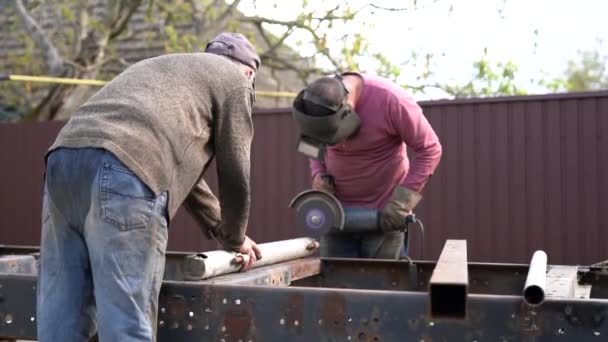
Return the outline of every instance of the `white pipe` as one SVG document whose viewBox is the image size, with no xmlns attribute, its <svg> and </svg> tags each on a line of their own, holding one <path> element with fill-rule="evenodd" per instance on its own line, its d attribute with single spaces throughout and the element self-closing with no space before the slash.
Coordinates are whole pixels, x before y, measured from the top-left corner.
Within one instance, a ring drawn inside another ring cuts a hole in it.
<svg viewBox="0 0 608 342">
<path fill-rule="evenodd" d="M 529 270 L 526 281 L 523 294 L 525 302 L 532 306 L 536 306 L 542 304 L 545 298 L 546 277 L 547 267 L 547 254 L 543 251 L 540 250 L 535 252 L 530 263 Z"/>
<path fill-rule="evenodd" d="M 216 250 L 208 252 L 186 259 L 185 273 L 187 279 L 203 279 L 240 271 L 241 264 L 248 261 L 248 255 L 222 250 Z M 262 259 L 255 262 L 253 268 L 265 266 L 309 256 L 315 253 L 319 246 L 317 241 L 311 238 L 296 238 L 298 239 L 285 240 L 267 243 L 257 244 L 262 254 Z"/>
</svg>

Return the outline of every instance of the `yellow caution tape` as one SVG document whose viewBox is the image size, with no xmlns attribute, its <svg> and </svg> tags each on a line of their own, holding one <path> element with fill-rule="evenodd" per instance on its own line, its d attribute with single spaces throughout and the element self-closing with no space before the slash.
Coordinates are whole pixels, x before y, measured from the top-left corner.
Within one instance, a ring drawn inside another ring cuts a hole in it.
<svg viewBox="0 0 608 342">
<path fill-rule="evenodd" d="M 17 75 L 0 75 L 0 81 L 5 80 L 25 82 L 50 83 L 60 84 L 77 85 L 101 86 L 106 85 L 107 81 L 88 79 L 66 78 L 37 76 Z M 256 91 L 256 96 L 275 97 L 281 97 L 292 98 L 296 97 L 297 93 L 286 92 L 260 91 Z"/>
<path fill-rule="evenodd" d="M 67 78 L 49 77 L 32 76 L 20 75 L 9 75 L 8 79 L 12 81 L 34 82 L 41 83 L 51 83 L 62 84 L 81 85 L 102 86 L 106 84 L 106 81 L 86 79 Z"/>
<path fill-rule="evenodd" d="M 264 91 L 260 91 L 256 90 L 255 92 L 256 96 L 260 96 L 265 97 L 263 96 L 270 97 L 279 97 L 294 98 L 298 95 L 296 93 L 288 92 L 278 92 Z"/>
</svg>

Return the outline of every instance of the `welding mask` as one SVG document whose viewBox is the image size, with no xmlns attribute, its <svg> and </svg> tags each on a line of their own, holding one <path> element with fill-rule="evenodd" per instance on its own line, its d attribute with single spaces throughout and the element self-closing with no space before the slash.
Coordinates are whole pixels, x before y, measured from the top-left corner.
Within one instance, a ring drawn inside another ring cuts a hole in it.
<svg viewBox="0 0 608 342">
<path fill-rule="evenodd" d="M 326 77 L 316 81 L 299 93 L 293 103 L 292 110 L 294 119 L 301 133 L 298 145 L 298 151 L 312 158 L 323 160 L 326 146 L 331 146 L 346 140 L 357 132 L 360 126 L 360 117 L 348 103 L 348 91 L 344 85 L 341 76 L 334 77 Z M 318 82 L 325 84 L 314 84 Z"/>
</svg>

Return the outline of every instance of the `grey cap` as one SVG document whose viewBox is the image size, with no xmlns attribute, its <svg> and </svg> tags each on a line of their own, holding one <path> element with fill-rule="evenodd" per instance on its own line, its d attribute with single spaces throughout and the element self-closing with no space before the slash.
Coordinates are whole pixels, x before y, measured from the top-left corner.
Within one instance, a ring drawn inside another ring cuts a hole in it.
<svg viewBox="0 0 608 342">
<path fill-rule="evenodd" d="M 260 58 L 250 41 L 243 35 L 239 33 L 223 32 L 218 35 L 209 42 L 205 48 L 205 52 L 226 56 L 246 65 L 257 71 L 260 64 Z M 215 43 L 221 43 L 219 44 L 213 44 Z"/>
</svg>

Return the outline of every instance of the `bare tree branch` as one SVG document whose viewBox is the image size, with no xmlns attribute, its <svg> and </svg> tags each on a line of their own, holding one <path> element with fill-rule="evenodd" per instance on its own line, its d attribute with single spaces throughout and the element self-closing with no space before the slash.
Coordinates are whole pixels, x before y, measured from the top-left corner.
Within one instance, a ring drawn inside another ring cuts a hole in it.
<svg viewBox="0 0 608 342">
<path fill-rule="evenodd" d="M 301 22 L 297 21 L 284 21 L 267 18 L 257 17 L 242 17 L 240 21 L 249 22 L 255 24 L 264 24 L 262 23 L 281 25 L 290 28 L 296 27 L 308 31 L 312 36 L 314 41 L 318 42 L 322 40 L 317 33 L 315 29 Z M 340 67 L 340 63 L 333 58 L 329 52 L 328 47 L 319 51 L 336 67 Z"/>
<path fill-rule="evenodd" d="M 325 73 L 329 73 L 329 71 L 321 68 L 315 67 L 308 67 L 301 64 L 297 65 L 292 63 L 286 59 L 268 59 L 270 60 L 264 61 L 264 65 L 272 70 L 288 71 L 292 71 L 298 74 L 299 78 L 304 82 L 311 74 Z"/>
<path fill-rule="evenodd" d="M 118 8 L 114 15 L 113 19 L 110 25 L 111 32 L 109 38 L 112 39 L 119 35 L 123 31 L 132 15 L 142 3 L 142 0 L 120 0 L 118 3 Z"/>
<path fill-rule="evenodd" d="M 65 66 L 63 58 L 60 55 L 57 49 L 48 37 L 46 33 L 40 25 L 28 12 L 23 4 L 22 0 L 15 0 L 15 7 L 18 14 L 21 18 L 29 33 L 39 46 L 42 51 L 46 62 L 49 68 L 49 75 L 56 76 L 62 75 L 65 70 Z"/>
<path fill-rule="evenodd" d="M 427 6 L 423 6 L 419 7 L 415 5 L 417 1 L 414 0 L 414 6 L 412 7 L 397 8 L 385 7 L 377 5 L 373 3 L 369 3 L 369 6 L 380 10 L 396 12 L 400 11 L 404 11 L 420 9 L 425 7 Z M 438 2 L 440 0 L 435 0 L 430 4 L 434 4 Z"/>
<path fill-rule="evenodd" d="M 87 68 L 84 66 L 76 62 L 74 62 L 70 60 L 65 60 L 64 63 L 68 65 L 69 65 L 75 69 L 75 70 L 85 72 Z"/>
<path fill-rule="evenodd" d="M 82 41 L 86 38 L 87 34 L 87 28 L 89 24 L 89 17 L 87 5 L 86 3 L 79 3 L 77 8 L 78 14 L 78 22 L 77 20 L 78 30 L 77 29 L 78 34 L 75 38 L 74 48 L 73 51 L 73 55 L 77 55 L 80 50 L 81 50 L 82 46 Z"/>
<path fill-rule="evenodd" d="M 374 8 L 387 11 L 406 11 L 411 9 L 409 8 L 392 8 L 379 6 L 372 3 L 369 4 L 369 5 Z"/>
<path fill-rule="evenodd" d="M 203 36 L 212 37 L 219 33 L 225 26 L 225 20 L 236 14 L 235 11 L 241 0 L 236 0 L 227 6 L 224 0 L 215 0 L 211 2 L 205 7 L 201 6 L 201 2 L 196 0 L 189 0 L 194 13 L 193 14 L 194 27 L 197 37 L 203 38 Z M 206 16 L 208 11 L 218 9 L 226 8 L 217 18 L 210 20 Z"/>
<path fill-rule="evenodd" d="M 233 14 L 235 9 L 236 9 L 239 4 L 241 0 L 236 0 L 230 5 L 229 5 L 227 9 L 216 19 L 216 23 L 223 23 L 226 18 L 230 15 Z"/>
<path fill-rule="evenodd" d="M 204 25 L 205 25 L 204 15 L 205 11 L 202 7 L 200 1 L 194 0 L 189 0 L 189 2 L 193 10 L 193 16 L 192 14 L 194 27 L 197 36 L 200 36 L 202 34 Z"/>
<path fill-rule="evenodd" d="M 288 28 L 284 34 L 274 43 L 270 39 L 268 36 L 268 32 L 263 28 L 261 23 L 254 24 L 258 31 L 263 38 L 268 48 L 267 50 L 260 54 L 260 58 L 267 58 L 278 57 L 274 53 L 279 47 L 283 46 L 285 39 L 289 37 L 293 32 L 293 28 Z"/>
</svg>

